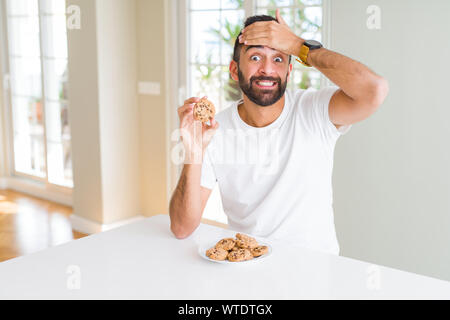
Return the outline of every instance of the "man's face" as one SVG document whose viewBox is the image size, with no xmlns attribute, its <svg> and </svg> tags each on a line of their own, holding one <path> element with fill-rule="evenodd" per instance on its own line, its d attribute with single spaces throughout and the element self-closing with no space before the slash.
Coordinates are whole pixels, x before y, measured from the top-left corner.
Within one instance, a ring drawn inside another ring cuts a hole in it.
<svg viewBox="0 0 450 320">
<path fill-rule="evenodd" d="M 285 92 L 289 75 L 292 67 L 289 63 L 289 56 L 276 50 L 267 47 L 257 46 L 243 46 L 241 49 L 240 59 L 237 67 L 239 84 L 244 94 L 254 103 L 261 106 L 268 106 L 272 105 L 281 99 Z"/>
</svg>

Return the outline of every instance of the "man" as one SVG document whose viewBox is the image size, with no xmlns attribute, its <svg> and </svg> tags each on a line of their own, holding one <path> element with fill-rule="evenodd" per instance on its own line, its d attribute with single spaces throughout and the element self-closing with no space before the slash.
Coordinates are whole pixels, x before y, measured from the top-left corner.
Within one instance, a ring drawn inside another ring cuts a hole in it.
<svg viewBox="0 0 450 320">
<path fill-rule="evenodd" d="M 232 79 L 238 81 L 243 93 L 243 99 L 217 115 L 209 124 L 200 125 L 202 134 L 195 134 L 195 126 L 200 126 L 192 117 L 193 105 L 200 99 L 191 97 L 178 109 L 186 158 L 179 182 L 170 202 L 171 231 L 180 239 L 187 237 L 197 228 L 207 201 L 216 182 L 219 186 L 223 205 L 231 229 L 252 235 L 272 239 L 279 239 L 312 249 L 335 254 L 339 253 L 334 224 L 332 202 L 332 173 L 334 148 L 338 137 L 348 131 L 351 125 L 367 118 L 381 105 L 388 93 L 388 82 L 360 63 L 342 55 L 325 49 L 316 41 L 306 40 L 294 34 L 289 28 L 277 10 L 276 17 L 262 16 L 250 17 L 235 44 L 234 56 L 229 68 Z M 299 90 L 292 93 L 284 91 L 292 70 L 291 55 L 299 57 L 299 62 L 317 69 L 339 87 L 326 87 L 320 90 Z M 235 160 L 244 154 L 268 155 L 257 148 L 265 142 L 273 152 L 259 162 L 224 161 L 224 157 Z M 270 131 L 276 133 L 274 140 L 269 133 L 257 143 L 259 135 Z M 243 137 L 251 137 L 242 145 Z M 192 161 L 197 156 L 198 161 Z"/>
</svg>

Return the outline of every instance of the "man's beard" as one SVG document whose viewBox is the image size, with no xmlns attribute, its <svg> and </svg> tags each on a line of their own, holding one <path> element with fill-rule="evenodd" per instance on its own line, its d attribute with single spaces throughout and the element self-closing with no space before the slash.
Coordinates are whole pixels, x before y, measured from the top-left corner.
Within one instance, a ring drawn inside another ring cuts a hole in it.
<svg viewBox="0 0 450 320">
<path fill-rule="evenodd" d="M 265 77 L 264 76 L 256 77 L 252 76 L 247 83 L 240 69 L 238 68 L 239 85 L 244 94 L 254 103 L 260 106 L 269 106 L 274 104 L 281 99 L 285 92 L 287 85 L 287 74 L 284 82 L 281 81 L 281 78 Z M 253 83 L 257 81 L 268 81 L 277 82 L 277 90 L 271 90 L 257 89 L 253 87 Z"/>
</svg>

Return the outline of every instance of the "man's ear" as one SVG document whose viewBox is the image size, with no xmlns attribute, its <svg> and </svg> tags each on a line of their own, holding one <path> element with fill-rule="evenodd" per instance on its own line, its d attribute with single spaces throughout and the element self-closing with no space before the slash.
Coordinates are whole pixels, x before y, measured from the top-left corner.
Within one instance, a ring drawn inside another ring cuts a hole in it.
<svg viewBox="0 0 450 320">
<path fill-rule="evenodd" d="M 239 81 L 238 70 L 238 65 L 236 61 L 232 60 L 230 63 L 229 68 L 230 74 L 232 79 L 236 81 Z"/>
<path fill-rule="evenodd" d="M 293 68 L 293 64 L 291 62 L 289 65 L 288 71 L 288 75 L 287 80 L 288 80 L 290 79 Z"/>
</svg>

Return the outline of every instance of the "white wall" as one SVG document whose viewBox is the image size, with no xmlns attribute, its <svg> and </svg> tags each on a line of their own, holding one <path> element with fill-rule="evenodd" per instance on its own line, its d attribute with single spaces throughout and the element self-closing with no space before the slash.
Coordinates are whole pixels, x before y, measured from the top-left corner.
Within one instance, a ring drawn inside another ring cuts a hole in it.
<svg viewBox="0 0 450 320">
<path fill-rule="evenodd" d="M 360 61 L 388 79 L 390 84 L 390 94 L 381 109 L 369 119 L 357 125 L 337 143 L 334 176 L 334 203 L 338 236 L 342 255 L 431 276 L 450 280 L 450 127 L 448 123 L 450 116 L 448 94 L 450 62 L 450 22 L 448 18 L 450 11 L 450 1 L 440 0 L 427 1 L 411 0 L 382 1 L 378 0 L 333 0 L 331 11 L 331 28 L 332 49 Z M 368 30 L 366 23 L 368 16 L 366 10 L 369 5 L 378 5 L 381 10 L 381 30 Z"/>
<path fill-rule="evenodd" d="M 67 5 L 74 4 L 81 7 L 81 29 L 70 30 L 68 34 L 69 52 L 69 90 L 73 159 L 74 185 L 73 197 L 74 209 L 74 228 L 86 232 L 93 229 L 100 230 L 101 226 L 110 224 L 136 216 L 141 214 L 140 192 L 139 129 L 139 119 L 137 99 L 136 6 L 135 0 L 70 0 Z"/>
<path fill-rule="evenodd" d="M 137 75 L 138 81 L 147 82 L 155 82 L 160 84 L 161 91 L 159 95 L 146 95 L 142 94 L 138 96 L 139 114 L 139 131 L 141 168 L 140 185 L 142 212 L 145 216 L 149 216 L 168 212 L 167 186 L 167 159 L 166 144 L 167 126 L 166 83 L 165 65 L 170 54 L 165 47 L 165 0 L 137 0 L 137 50 L 138 68 Z M 169 61 L 170 67 L 173 64 Z"/>
<path fill-rule="evenodd" d="M 103 214 L 103 223 L 109 223 L 132 217 L 141 213 L 140 193 L 139 127 L 139 111 L 137 101 L 137 56 L 136 23 L 136 0 L 97 0 L 97 35 L 100 126 L 101 168 L 104 213 Z"/>
<path fill-rule="evenodd" d="M 81 10 L 81 29 L 68 30 L 69 80 L 69 114 L 70 120 L 74 187 L 73 194 L 73 207 L 76 215 L 94 222 L 102 223 L 103 215 L 103 201 L 101 177 L 100 140 L 100 120 L 98 96 L 97 53 L 96 18 L 95 2 L 90 0 L 69 0 L 67 5 L 78 5 Z"/>
</svg>

